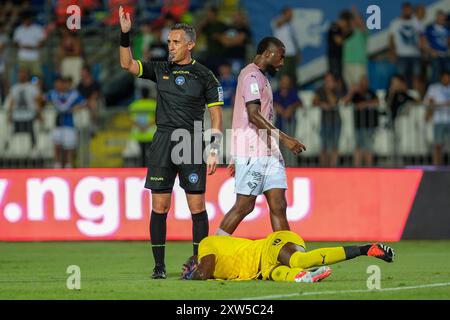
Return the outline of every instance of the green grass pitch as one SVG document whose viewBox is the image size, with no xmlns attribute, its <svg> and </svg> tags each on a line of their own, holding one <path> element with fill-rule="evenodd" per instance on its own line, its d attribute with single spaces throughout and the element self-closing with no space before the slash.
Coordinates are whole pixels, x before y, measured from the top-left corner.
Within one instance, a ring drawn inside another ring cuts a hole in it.
<svg viewBox="0 0 450 320">
<path fill-rule="evenodd" d="M 192 251 L 192 245 L 187 242 L 169 242 L 166 250 L 167 280 L 152 280 L 150 276 L 153 264 L 149 242 L 62 242 L 10 243 L 0 242 L 0 299 L 156 299 L 160 300 L 183 299 L 243 299 L 247 298 L 266 299 L 450 299 L 450 241 L 402 241 L 390 244 L 396 249 L 396 261 L 390 264 L 374 258 L 362 257 L 332 265 L 333 274 L 322 282 L 313 284 L 277 283 L 270 281 L 182 281 L 178 279 L 182 264 Z M 366 268 L 371 265 L 380 266 L 381 276 L 381 291 L 368 291 L 367 286 L 368 273 Z M 70 265 L 78 265 L 81 271 L 81 290 L 69 290 L 66 286 L 67 279 L 70 275 L 65 272 Z M 319 247 L 339 245 L 343 243 L 315 243 L 307 243 L 309 250 Z"/>
</svg>

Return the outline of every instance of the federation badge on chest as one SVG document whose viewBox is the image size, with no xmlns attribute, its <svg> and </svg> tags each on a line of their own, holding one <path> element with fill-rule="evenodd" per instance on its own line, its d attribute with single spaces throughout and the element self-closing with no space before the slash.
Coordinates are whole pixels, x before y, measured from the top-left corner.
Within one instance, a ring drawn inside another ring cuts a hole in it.
<svg viewBox="0 0 450 320">
<path fill-rule="evenodd" d="M 184 76 L 177 76 L 175 80 L 175 83 L 180 86 L 184 84 L 185 82 L 185 80 Z"/>
</svg>

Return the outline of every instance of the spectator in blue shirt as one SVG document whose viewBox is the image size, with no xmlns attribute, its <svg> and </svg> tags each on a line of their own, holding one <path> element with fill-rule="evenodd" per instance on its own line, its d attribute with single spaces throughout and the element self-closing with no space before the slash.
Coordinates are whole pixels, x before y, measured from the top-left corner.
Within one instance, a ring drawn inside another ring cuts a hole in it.
<svg viewBox="0 0 450 320">
<path fill-rule="evenodd" d="M 232 128 L 232 123 L 234 100 L 235 96 L 235 92 L 237 85 L 237 80 L 236 76 L 232 72 L 232 66 L 228 63 L 223 63 L 218 67 L 219 73 L 219 80 L 222 86 L 223 94 L 224 105 L 222 107 L 222 121 L 223 129 L 226 134 L 226 129 L 231 130 Z M 228 143 L 228 139 L 225 139 L 225 156 L 227 160 L 230 155 L 230 143 Z"/>
<path fill-rule="evenodd" d="M 273 97 L 274 107 L 276 115 L 276 127 L 290 136 L 295 136 L 296 128 L 296 112 L 297 108 L 301 107 L 302 103 L 294 86 L 293 80 L 289 74 L 285 74 L 281 76 L 278 90 L 274 92 Z M 297 157 L 282 146 L 281 150 L 287 166 L 297 166 Z"/>
<path fill-rule="evenodd" d="M 219 80 L 222 86 L 223 92 L 223 97 L 224 103 L 223 108 L 223 129 L 231 129 L 232 113 L 232 109 L 234 104 L 234 100 L 235 92 L 237 84 L 237 78 L 232 74 L 231 64 L 225 63 L 219 66 Z"/>
<path fill-rule="evenodd" d="M 435 23 L 427 27 L 425 31 L 425 35 L 428 43 L 428 48 L 431 59 L 432 74 L 431 81 L 433 83 L 438 82 L 440 74 L 445 70 L 450 70 L 449 44 L 450 40 L 450 28 L 446 24 L 446 16 L 443 10 L 439 10 L 436 14 L 436 19 Z"/>
<path fill-rule="evenodd" d="M 53 105 L 57 113 L 55 128 L 53 132 L 53 141 L 55 145 L 55 168 L 71 168 L 74 166 L 75 152 L 77 145 L 77 133 L 73 117 L 73 113 L 81 108 L 85 107 L 86 102 L 82 95 L 75 89 L 70 89 L 71 85 L 71 79 L 63 78 L 56 78 L 54 85 L 54 89 L 50 90 L 47 95 L 47 101 Z"/>
</svg>

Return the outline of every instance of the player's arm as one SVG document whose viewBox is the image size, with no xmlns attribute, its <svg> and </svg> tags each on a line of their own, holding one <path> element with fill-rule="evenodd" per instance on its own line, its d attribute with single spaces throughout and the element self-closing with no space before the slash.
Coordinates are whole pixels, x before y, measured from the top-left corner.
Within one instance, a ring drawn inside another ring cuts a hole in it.
<svg viewBox="0 0 450 320">
<path fill-rule="evenodd" d="M 217 79 L 212 72 L 208 72 L 205 90 L 205 98 L 211 120 L 211 134 L 210 153 L 207 160 L 207 171 L 209 175 L 213 174 L 216 170 L 217 163 L 218 157 L 218 153 L 221 147 L 223 134 L 222 133 L 223 128 L 222 125 L 222 107 L 224 103 L 223 100 L 223 89 L 220 83 Z"/>
<path fill-rule="evenodd" d="M 220 105 L 208 108 L 210 114 L 211 124 L 211 146 L 210 153 L 207 160 L 207 169 L 209 176 L 215 173 L 217 165 L 217 157 L 221 146 L 222 136 L 223 138 L 222 130 L 223 132 L 222 125 L 222 109 Z"/>
<path fill-rule="evenodd" d="M 210 255 L 204 256 L 200 261 L 198 266 L 194 272 L 193 272 L 191 280 L 204 280 L 213 279 L 213 277 L 215 266 L 215 255 L 211 254 Z"/>
<path fill-rule="evenodd" d="M 304 145 L 296 139 L 287 135 L 282 131 L 277 129 L 273 124 L 268 121 L 261 115 L 260 111 L 261 103 L 259 99 L 247 102 L 246 105 L 249 121 L 253 124 L 259 129 L 264 129 L 270 132 L 271 136 L 275 137 L 296 155 L 307 149 Z"/>
<path fill-rule="evenodd" d="M 130 13 L 125 13 L 123 8 L 121 5 L 119 8 L 119 15 L 121 30 L 120 49 L 120 64 L 123 69 L 127 70 L 134 75 L 138 76 L 141 71 L 140 67 L 137 61 L 133 59 L 132 53 L 130 47 L 130 35 L 129 35 L 131 28 L 131 20 Z"/>
</svg>

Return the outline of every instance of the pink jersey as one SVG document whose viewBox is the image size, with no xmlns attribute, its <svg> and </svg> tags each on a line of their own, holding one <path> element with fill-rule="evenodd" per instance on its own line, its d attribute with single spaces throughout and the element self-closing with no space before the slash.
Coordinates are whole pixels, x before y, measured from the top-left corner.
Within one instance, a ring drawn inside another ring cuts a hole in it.
<svg viewBox="0 0 450 320">
<path fill-rule="evenodd" d="M 261 115 L 267 120 L 272 123 L 274 122 L 273 96 L 271 86 L 267 78 L 259 68 L 253 63 L 249 63 L 240 73 L 237 86 L 233 113 L 231 155 L 242 157 L 252 157 L 272 155 L 280 155 L 277 141 L 272 137 L 271 149 L 267 149 L 267 136 L 269 133 L 264 130 L 259 130 L 254 124 L 250 123 L 247 110 L 246 103 L 255 100 L 259 100 L 261 104 L 260 111 Z"/>
</svg>

